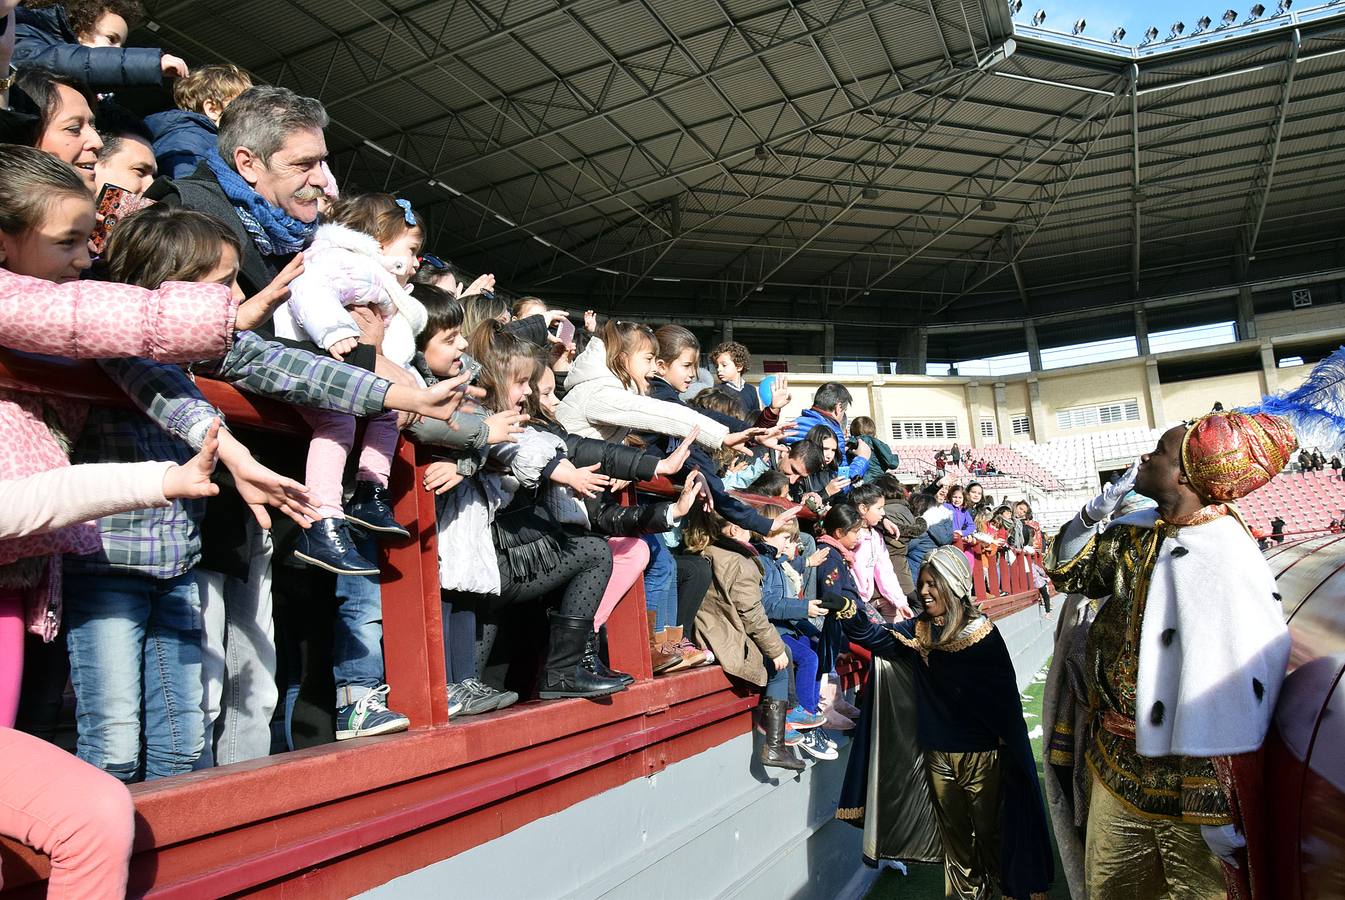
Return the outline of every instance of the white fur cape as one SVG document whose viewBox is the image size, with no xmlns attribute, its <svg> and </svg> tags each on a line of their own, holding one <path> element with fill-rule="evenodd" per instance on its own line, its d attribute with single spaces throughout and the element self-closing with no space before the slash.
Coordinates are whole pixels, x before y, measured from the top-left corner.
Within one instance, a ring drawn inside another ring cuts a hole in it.
<svg viewBox="0 0 1345 900">
<path fill-rule="evenodd" d="M 1140 639 L 1136 710 L 1137 751 L 1146 758 L 1172 755 L 1207 757 L 1251 752 L 1262 746 L 1286 670 L 1291 645 L 1274 580 L 1259 550 L 1236 514 L 1230 514 L 1201 525 L 1184 527 L 1161 543 L 1148 589 Z M 1153 528 L 1158 514 L 1152 507 L 1114 520 L 1108 527 L 1126 525 Z"/>
</svg>

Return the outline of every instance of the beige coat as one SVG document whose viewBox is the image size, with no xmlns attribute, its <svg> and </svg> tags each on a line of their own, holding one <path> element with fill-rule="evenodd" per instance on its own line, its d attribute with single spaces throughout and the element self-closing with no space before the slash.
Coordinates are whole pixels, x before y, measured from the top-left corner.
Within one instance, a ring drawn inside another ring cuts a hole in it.
<svg viewBox="0 0 1345 900">
<path fill-rule="evenodd" d="M 761 602 L 762 565 L 755 557 L 713 545 L 702 553 L 712 564 L 713 581 L 696 615 L 696 636 L 709 646 L 726 673 L 759 686 L 767 683 L 765 659 L 780 656 L 786 649 L 775 628 L 770 622 Z"/>
</svg>

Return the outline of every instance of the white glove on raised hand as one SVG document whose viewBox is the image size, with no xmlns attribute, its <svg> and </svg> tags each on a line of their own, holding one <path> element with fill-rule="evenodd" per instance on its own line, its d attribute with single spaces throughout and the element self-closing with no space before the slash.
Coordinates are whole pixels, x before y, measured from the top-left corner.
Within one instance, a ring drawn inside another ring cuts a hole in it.
<svg viewBox="0 0 1345 900">
<path fill-rule="evenodd" d="M 1202 837 L 1216 857 L 1226 864 L 1233 866 L 1239 865 L 1234 851 L 1244 848 L 1247 844 L 1244 835 L 1236 830 L 1234 824 L 1219 826 L 1201 826 Z"/>
<path fill-rule="evenodd" d="M 1126 471 L 1120 478 L 1104 487 L 1101 493 L 1091 500 L 1083 507 L 1082 514 L 1088 524 L 1096 524 L 1114 512 L 1134 486 L 1139 465 L 1138 459 Z"/>
</svg>

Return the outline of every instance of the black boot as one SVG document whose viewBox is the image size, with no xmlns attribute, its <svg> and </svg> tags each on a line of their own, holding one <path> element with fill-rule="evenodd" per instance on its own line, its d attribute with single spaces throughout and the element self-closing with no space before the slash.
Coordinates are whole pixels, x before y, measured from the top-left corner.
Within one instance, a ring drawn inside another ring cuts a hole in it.
<svg viewBox="0 0 1345 900">
<path fill-rule="evenodd" d="M 592 656 L 594 661 L 593 669 L 598 674 L 607 678 L 616 678 L 623 681 L 628 686 L 635 682 L 634 676 L 611 669 L 607 663 L 607 650 L 604 625 L 598 631 L 593 632 L 586 650 L 586 656 Z"/>
<path fill-rule="evenodd" d="M 596 645 L 592 619 L 567 616 L 549 611 L 550 629 L 547 658 L 539 698 L 544 699 L 575 697 L 595 698 L 626 690 L 626 683 L 619 678 L 608 678 L 599 674 L 593 664 L 597 662 Z"/>
<path fill-rule="evenodd" d="M 785 723 L 789 706 L 788 701 L 763 697 L 759 708 L 765 733 L 760 752 L 760 760 L 764 766 L 800 771 L 804 769 L 804 763 L 795 753 L 793 749 L 784 745 Z"/>
<path fill-rule="evenodd" d="M 365 480 L 357 480 L 351 501 L 345 508 L 346 517 L 351 522 L 377 535 L 401 538 L 406 538 L 411 535 L 393 516 L 388 489 L 377 482 Z"/>
</svg>

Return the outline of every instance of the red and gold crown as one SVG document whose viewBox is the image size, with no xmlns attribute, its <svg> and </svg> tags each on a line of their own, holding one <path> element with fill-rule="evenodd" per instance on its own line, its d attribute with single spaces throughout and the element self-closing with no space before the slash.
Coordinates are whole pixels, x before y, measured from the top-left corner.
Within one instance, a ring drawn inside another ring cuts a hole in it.
<svg viewBox="0 0 1345 900">
<path fill-rule="evenodd" d="M 1237 411 L 1223 411 L 1204 416 L 1187 429 L 1182 445 L 1182 466 L 1194 489 L 1205 499 L 1212 502 L 1225 502 L 1238 499 L 1265 485 L 1284 468 L 1298 444 L 1293 428 L 1286 419 L 1263 413 L 1250 414 Z"/>
</svg>

